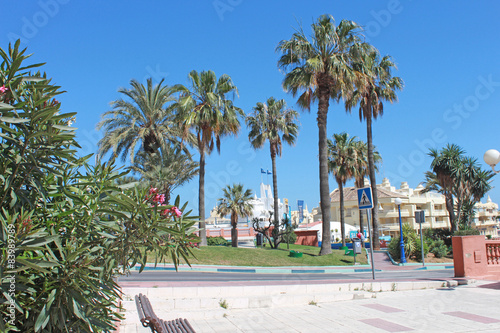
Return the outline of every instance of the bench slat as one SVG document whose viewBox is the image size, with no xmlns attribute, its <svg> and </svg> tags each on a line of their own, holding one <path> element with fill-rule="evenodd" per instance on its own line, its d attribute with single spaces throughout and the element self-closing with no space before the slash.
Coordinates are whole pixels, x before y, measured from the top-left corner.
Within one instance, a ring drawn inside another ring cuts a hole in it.
<svg viewBox="0 0 500 333">
<path fill-rule="evenodd" d="M 195 331 L 187 320 L 182 318 L 178 318 L 173 320 L 167 321 L 161 319 L 156 315 L 148 298 L 141 293 L 137 296 L 135 296 L 136 305 L 141 322 L 144 327 L 149 327 L 153 333 L 195 333 Z"/>
</svg>

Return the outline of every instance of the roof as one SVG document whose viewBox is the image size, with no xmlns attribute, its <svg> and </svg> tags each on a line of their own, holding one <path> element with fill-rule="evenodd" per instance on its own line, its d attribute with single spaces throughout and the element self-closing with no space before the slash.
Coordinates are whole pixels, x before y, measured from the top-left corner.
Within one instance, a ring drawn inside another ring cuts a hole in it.
<svg viewBox="0 0 500 333">
<path fill-rule="evenodd" d="M 394 192 L 382 187 L 377 186 L 377 198 L 409 198 L 405 195 L 400 193 Z M 347 187 L 343 189 L 344 201 L 358 201 L 357 194 L 357 187 Z M 331 202 L 340 202 L 340 191 L 338 188 L 330 193 Z"/>
</svg>

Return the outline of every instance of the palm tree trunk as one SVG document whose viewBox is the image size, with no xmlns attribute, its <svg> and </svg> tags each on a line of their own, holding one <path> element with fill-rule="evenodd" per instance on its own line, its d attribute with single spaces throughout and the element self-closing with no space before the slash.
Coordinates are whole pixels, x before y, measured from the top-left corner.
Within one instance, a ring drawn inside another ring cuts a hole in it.
<svg viewBox="0 0 500 333">
<path fill-rule="evenodd" d="M 199 144 L 200 150 L 199 174 L 199 226 L 200 246 L 206 246 L 207 244 L 206 234 L 205 215 L 205 203 L 204 186 L 205 180 L 204 182 L 205 176 L 205 158 L 203 146 L 200 142 Z"/>
<path fill-rule="evenodd" d="M 327 116 L 330 96 L 328 87 L 321 85 L 319 88 L 319 96 L 317 120 L 319 132 L 319 168 L 320 190 L 320 202 L 322 217 L 322 243 L 319 255 L 324 255 L 332 253 L 331 246 L 331 238 L 330 225 L 331 213 L 330 209 L 331 205 L 330 201 L 329 184 L 328 156 L 327 135 Z"/>
<path fill-rule="evenodd" d="M 372 134 L 372 120 L 371 116 L 366 117 L 367 123 L 367 137 L 368 151 L 369 173 L 372 191 L 372 201 L 373 205 L 372 212 L 372 225 L 373 231 L 372 238 L 373 250 L 380 250 L 379 234 L 378 211 L 378 201 L 375 171 L 373 151 Z"/>
<path fill-rule="evenodd" d="M 341 236 L 342 246 L 346 246 L 345 233 L 345 225 L 344 206 L 344 202 L 343 185 L 341 181 L 337 181 L 339 187 L 340 195 L 340 212 L 341 232 Z"/>
<path fill-rule="evenodd" d="M 454 232 L 458 229 L 457 226 L 457 222 L 456 224 L 455 217 L 454 208 L 452 195 L 448 192 L 446 192 L 445 197 L 446 205 L 449 215 L 451 231 Z"/>
<path fill-rule="evenodd" d="M 275 249 L 277 246 L 279 241 L 277 236 L 279 233 L 279 229 L 280 219 L 279 212 L 278 193 L 278 189 L 276 169 L 276 148 L 272 143 L 271 146 L 270 144 L 271 148 L 272 170 L 273 183 L 274 209 L 274 230 L 275 230 L 274 234 L 275 234 L 274 241 Z"/>
<path fill-rule="evenodd" d="M 364 210 L 359 210 L 359 229 L 362 235 L 363 234 L 364 236 L 364 223 L 363 218 Z M 362 188 L 363 186 L 363 184 L 364 178 L 360 179 L 357 179 L 355 183 L 356 188 Z M 365 242 L 361 242 L 363 243 L 361 244 L 364 249 L 365 246 Z"/>
<path fill-rule="evenodd" d="M 232 227 L 231 231 L 232 247 L 238 247 L 238 237 L 237 224 L 237 220 L 238 216 L 236 214 L 232 213 L 231 216 L 231 221 Z"/>
</svg>

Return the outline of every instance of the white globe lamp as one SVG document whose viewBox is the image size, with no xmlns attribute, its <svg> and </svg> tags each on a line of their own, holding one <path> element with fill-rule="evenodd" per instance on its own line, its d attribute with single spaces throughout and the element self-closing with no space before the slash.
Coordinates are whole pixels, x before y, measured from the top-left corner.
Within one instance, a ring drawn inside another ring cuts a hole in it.
<svg viewBox="0 0 500 333">
<path fill-rule="evenodd" d="M 491 150 L 486 151 L 483 157 L 485 163 L 492 167 L 493 171 L 496 173 L 500 172 L 499 171 L 495 171 L 494 168 L 499 162 L 500 164 L 500 152 L 494 149 L 489 149 Z"/>
</svg>

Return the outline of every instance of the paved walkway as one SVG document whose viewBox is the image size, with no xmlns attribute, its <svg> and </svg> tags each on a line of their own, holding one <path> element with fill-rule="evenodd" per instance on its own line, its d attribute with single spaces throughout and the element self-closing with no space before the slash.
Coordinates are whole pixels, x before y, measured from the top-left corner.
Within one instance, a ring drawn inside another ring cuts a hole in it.
<svg viewBox="0 0 500 333">
<path fill-rule="evenodd" d="M 288 285 L 253 281 L 244 286 L 237 284 L 183 284 L 176 283 L 175 286 L 153 287 L 146 283 L 123 288 L 125 298 L 123 303 L 125 319 L 120 326 L 120 333 L 149 332 L 147 328 L 141 327 L 132 297 L 140 292 L 148 295 L 158 316 L 165 319 L 187 318 L 197 332 L 406 332 L 500 332 L 500 313 L 497 308 L 500 297 L 500 282 L 479 281 L 473 284 L 458 286 L 457 282 L 450 278 L 449 281 L 366 282 L 352 281 L 340 281 L 327 284 L 310 284 L 306 281 L 300 284 Z M 394 266 L 384 253 L 375 253 L 374 259 L 377 270 L 402 270 L 421 269 L 422 265 Z"/>
</svg>

